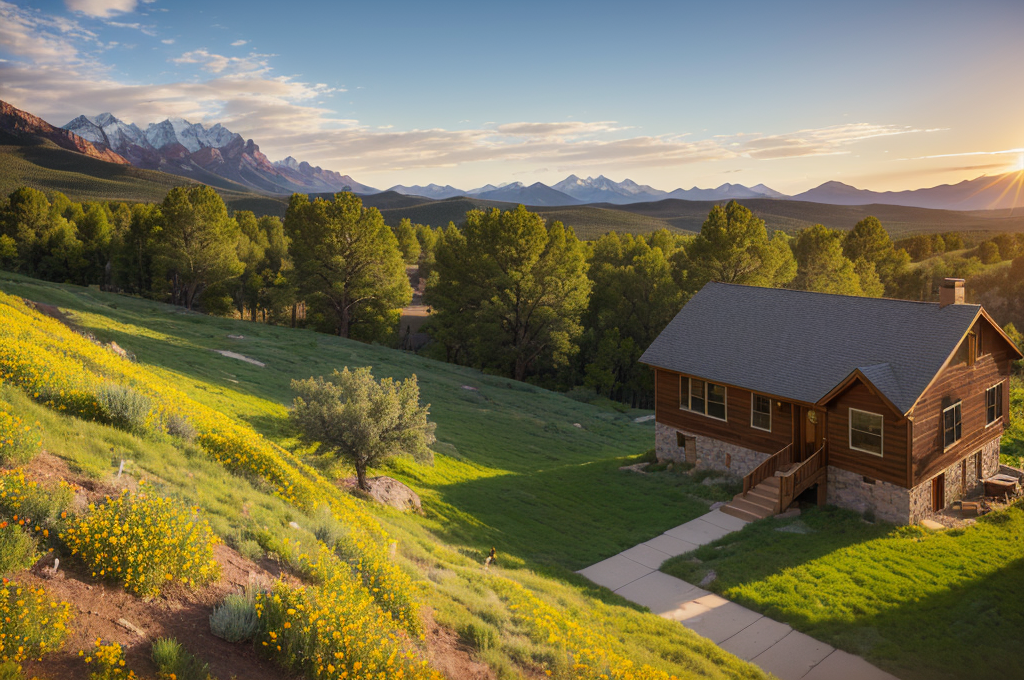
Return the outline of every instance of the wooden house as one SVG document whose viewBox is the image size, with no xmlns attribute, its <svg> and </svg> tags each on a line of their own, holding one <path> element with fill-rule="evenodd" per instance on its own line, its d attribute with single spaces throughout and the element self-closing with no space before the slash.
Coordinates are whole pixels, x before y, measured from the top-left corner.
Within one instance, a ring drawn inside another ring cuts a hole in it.
<svg viewBox="0 0 1024 680">
<path fill-rule="evenodd" d="M 1023 356 L 980 305 L 965 304 L 962 279 L 945 279 L 938 303 L 866 298 L 710 282 L 690 300 L 639 360 L 655 370 L 657 452 L 660 459 L 686 460 L 701 468 L 729 471 L 744 478 L 744 490 L 724 511 L 751 520 L 786 509 L 799 494 L 816 489 L 818 503 L 828 502 L 899 523 L 913 523 L 975 489 L 981 479 L 997 472 L 1000 438 L 1009 417 L 1009 379 L 1012 363 Z"/>
</svg>

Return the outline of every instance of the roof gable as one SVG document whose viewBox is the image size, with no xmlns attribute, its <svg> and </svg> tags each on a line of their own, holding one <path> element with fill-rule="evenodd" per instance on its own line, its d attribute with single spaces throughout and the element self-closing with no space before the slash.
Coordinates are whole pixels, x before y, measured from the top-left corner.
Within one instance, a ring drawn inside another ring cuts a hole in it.
<svg viewBox="0 0 1024 680">
<path fill-rule="evenodd" d="M 906 414 L 949 357 L 982 311 L 979 305 L 958 304 L 941 307 L 936 303 L 855 297 L 712 282 L 700 290 L 675 317 L 641 357 L 642 363 L 807 403 L 816 403 L 858 369 L 901 412 Z"/>
</svg>

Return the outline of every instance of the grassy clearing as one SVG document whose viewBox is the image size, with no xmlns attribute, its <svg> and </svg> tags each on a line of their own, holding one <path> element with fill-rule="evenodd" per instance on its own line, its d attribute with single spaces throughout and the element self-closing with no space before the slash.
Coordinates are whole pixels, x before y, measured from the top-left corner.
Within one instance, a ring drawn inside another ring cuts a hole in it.
<svg viewBox="0 0 1024 680">
<path fill-rule="evenodd" d="M 568 654 L 596 650 L 612 665 L 628 659 L 685 678 L 759 678 L 761 673 L 674 623 L 646 613 L 566 570 L 606 556 L 706 510 L 708 498 L 725 493 L 669 473 L 645 476 L 617 471 L 616 466 L 637 459 L 653 440 L 652 425 L 632 423 L 631 415 L 571 401 L 555 394 L 407 354 L 309 333 L 187 314 L 163 305 L 4 275 L 0 287 L 34 300 L 76 310 L 72 320 L 104 341 L 115 340 L 138 356 L 141 363 L 197 400 L 246 421 L 276 440 L 295 448 L 284 405 L 291 397 L 287 382 L 294 376 L 326 373 L 337 366 L 374 364 L 381 376 L 418 374 L 444 443 L 432 469 L 405 462 L 389 472 L 412 482 L 423 494 L 428 517 L 406 516 L 390 510 L 374 511 L 400 546 L 395 560 L 406 573 L 427 585 L 421 595 L 438 622 L 457 631 L 503 679 L 554 669 L 556 677 L 569 677 Z M 289 521 L 315 531 L 319 522 L 265 492 L 266 488 L 230 474 L 196 447 L 152 431 L 136 434 L 54 413 L 7 386 L 0 395 L 20 418 L 40 424 L 44 447 L 87 476 L 109 480 L 125 459 L 127 475 L 150 482 L 158 493 L 200 506 L 218 535 L 248 552 L 273 551 L 287 564 L 302 565 L 301 546 L 316 544 L 309 530 L 289 528 Z M 557 614 L 548 620 L 569 628 L 556 640 L 543 633 L 542 621 L 525 613 L 524 598 Z M 267 362 L 265 369 L 214 354 L 212 349 L 230 349 Z M 499 566 L 483 573 L 479 558 L 492 543 L 499 547 Z"/>
<path fill-rule="evenodd" d="M 418 375 L 423 400 L 431 404 L 431 418 L 438 423 L 439 454 L 433 468 L 401 460 L 386 472 L 414 486 L 423 498 L 427 517 L 424 523 L 441 538 L 482 552 L 495 545 L 500 553 L 535 564 L 553 564 L 576 570 L 701 514 L 710 502 L 726 498 L 727 490 L 709 490 L 685 476 L 627 474 L 616 469 L 634 461 L 653 444 L 654 423 L 633 424 L 632 419 L 643 412 L 604 410 L 528 385 L 406 353 L 309 332 L 191 314 L 166 305 L 79 288 L 44 283 L 0 272 L 0 290 L 74 311 L 74 322 L 104 342 L 115 341 L 198 401 L 244 421 L 289 449 L 297 445 L 287 419 L 291 378 L 329 373 L 334 367 L 371 365 L 377 377 Z M 229 349 L 266 363 L 264 368 L 215 354 L 216 349 Z"/>
<path fill-rule="evenodd" d="M 896 528 L 882 523 L 868 524 L 858 514 L 833 508 L 812 509 L 796 519 L 761 521 L 663 565 L 663 571 L 696 583 L 712 568 L 718 576 L 710 589 L 844 650 L 860 655 L 904 679 L 1024 677 L 1024 662 L 1014 645 L 1024 637 L 1024 619 L 1018 587 L 1024 577 L 1024 508 L 1019 506 L 981 518 L 973 528 L 931 533 L 919 527 Z"/>
</svg>

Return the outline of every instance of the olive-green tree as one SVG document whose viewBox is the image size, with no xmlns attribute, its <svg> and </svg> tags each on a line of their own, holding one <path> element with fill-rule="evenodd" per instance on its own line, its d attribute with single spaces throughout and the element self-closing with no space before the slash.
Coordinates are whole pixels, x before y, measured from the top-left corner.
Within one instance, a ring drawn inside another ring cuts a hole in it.
<svg viewBox="0 0 1024 680">
<path fill-rule="evenodd" d="M 291 387 L 297 394 L 290 416 L 305 442 L 317 445 L 316 453 L 328 469 L 337 470 L 339 464 L 348 462 L 355 467 L 359 489 L 368 490 L 366 472 L 368 467 L 378 467 L 396 455 L 410 455 L 421 461 L 433 460 L 429 446 L 435 441 L 434 432 L 436 425 L 428 420 L 429 405 L 420 405 L 418 382 L 415 375 L 399 382 L 388 377 L 376 382 L 369 366 L 351 371 L 346 367 L 340 372 L 335 370 L 329 378 L 320 377 L 292 381 Z"/>
<path fill-rule="evenodd" d="M 427 327 L 440 343 L 461 343 L 453 359 L 498 371 L 522 381 L 539 362 L 561 367 L 576 350 L 575 340 L 582 332 L 581 318 L 587 306 L 591 285 L 586 275 L 586 249 L 571 230 L 556 221 L 547 226 L 543 218 L 520 205 L 515 210 L 470 211 L 462 230 L 449 228 L 437 250 L 435 270 L 426 290 L 426 302 L 434 309 Z"/>
<path fill-rule="evenodd" d="M 229 217 L 223 199 L 211 188 L 204 185 L 173 188 L 160 206 L 164 224 L 157 236 L 158 249 L 155 265 L 162 276 L 166 277 L 169 283 L 172 301 L 191 310 L 197 297 L 205 288 L 219 284 L 240 274 L 244 267 L 237 257 L 239 230 L 235 221 Z"/>
<path fill-rule="evenodd" d="M 781 286 L 791 281 L 796 273 L 796 265 L 786 235 L 779 231 L 769 238 L 764 221 L 755 217 L 749 209 L 734 200 L 723 206 L 714 206 L 702 226 L 700 234 L 673 256 L 674 273 L 681 289 L 693 294 L 710 281 L 769 287 Z"/>
<path fill-rule="evenodd" d="M 377 209 L 364 209 L 361 200 L 351 193 L 338 193 L 332 201 L 318 199 L 311 202 L 305 194 L 293 194 L 286 215 L 283 229 L 291 241 L 290 252 L 294 267 L 290 275 L 301 297 L 324 310 L 331 328 L 340 336 L 369 340 L 383 339 L 397 328 L 399 309 L 411 302 L 412 292 L 396 237 Z"/>
</svg>

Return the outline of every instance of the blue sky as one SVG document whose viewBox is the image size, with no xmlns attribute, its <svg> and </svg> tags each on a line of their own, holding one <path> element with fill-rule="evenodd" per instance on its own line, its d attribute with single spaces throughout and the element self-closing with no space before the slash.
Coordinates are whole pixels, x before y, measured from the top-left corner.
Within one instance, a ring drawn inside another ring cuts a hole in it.
<svg viewBox="0 0 1024 680">
<path fill-rule="evenodd" d="M 1019 65 L 1024 63 L 1024 2 L 1014 1 L 939 2 L 491 3 L 330 3 L 305 0 L 269 3 L 174 0 L 55 0 L 31 2 L 0 2 L 0 97 L 55 123 L 107 111 L 142 126 L 172 116 L 228 127 L 257 142 L 273 161 L 290 154 L 379 187 L 433 182 L 465 188 L 511 180 L 554 183 L 570 173 L 626 178 L 665 189 L 736 182 L 797 192 L 834 178 L 872 190 L 914 188 L 1017 169 L 1024 144 L 1024 88 L 1020 87 Z"/>
</svg>

